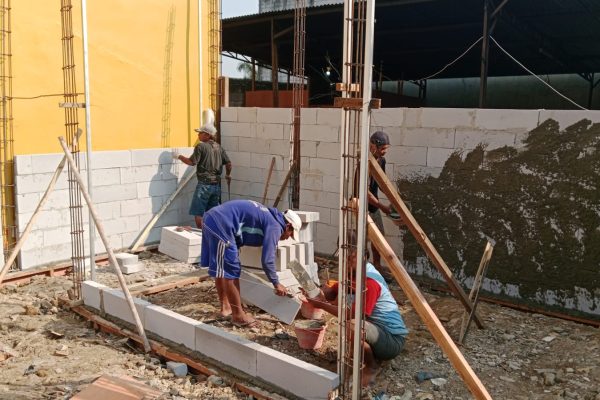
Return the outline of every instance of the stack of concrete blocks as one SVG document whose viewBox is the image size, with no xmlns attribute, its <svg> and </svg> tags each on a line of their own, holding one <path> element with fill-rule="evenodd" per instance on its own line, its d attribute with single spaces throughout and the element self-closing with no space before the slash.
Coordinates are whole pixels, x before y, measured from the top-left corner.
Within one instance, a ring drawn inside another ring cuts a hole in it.
<svg viewBox="0 0 600 400">
<path fill-rule="evenodd" d="M 302 221 L 302 225 L 297 242 L 291 238 L 283 241 L 279 241 L 277 251 L 275 266 L 278 277 L 281 284 L 286 287 L 291 294 L 298 294 L 300 286 L 299 283 L 287 266 L 289 262 L 296 260 L 303 266 L 309 275 L 315 282 L 319 282 L 318 271 L 318 266 L 314 260 L 314 229 L 316 223 L 319 219 L 319 213 L 311 211 L 296 211 Z M 252 269 L 252 273 L 268 281 L 267 277 L 262 268 L 262 247 L 242 247 L 240 254 L 241 265 Z M 246 296 L 242 290 L 242 297 Z M 254 304 L 260 307 L 262 307 L 258 304 Z"/>
<path fill-rule="evenodd" d="M 277 387 L 295 397 L 319 400 L 328 400 L 339 384 L 339 378 L 337 374 L 248 340 L 244 338 L 142 300 L 134 298 L 136 309 L 147 334 L 153 334 L 173 343 L 183 345 L 189 349 L 238 371 L 241 376 L 257 378 L 269 385 Z M 82 296 L 85 305 L 134 325 L 133 317 L 122 291 L 118 289 L 112 289 L 92 281 L 84 281 L 82 285 Z"/>
<path fill-rule="evenodd" d="M 118 265 L 121 270 L 123 274 L 130 274 L 143 271 L 145 268 L 145 264 L 139 261 L 138 255 L 127 253 L 118 253 L 114 255 L 117 260 Z"/>
<path fill-rule="evenodd" d="M 173 161 L 170 149 L 151 149 L 93 152 L 94 170 L 92 174 L 94 186 L 93 201 L 112 249 L 121 249 L 129 247 L 175 189 L 184 174 L 194 172 L 192 167 Z M 53 265 L 71 258 L 71 232 L 69 212 L 69 191 L 66 166 L 45 206 L 42 209 L 19 255 L 19 264 L 22 269 L 48 264 Z M 15 155 L 15 188 L 16 218 L 19 234 L 23 232 L 47 187 L 51 178 L 64 154 L 55 154 Z M 145 243 L 157 243 L 160 238 L 160 231 L 163 226 L 193 223 L 193 218 L 187 214 L 195 184 L 193 179 L 170 205 L 151 231 Z M 86 154 L 79 153 L 82 177 L 86 180 Z M 102 241 L 96 236 L 95 249 L 99 254 L 105 251 Z M 180 154 L 192 154 L 193 148 L 178 148 Z M 89 249 L 89 233 L 83 235 L 85 248 Z M 82 213 L 83 222 L 87 224 L 89 213 L 84 209 Z"/>
<path fill-rule="evenodd" d="M 158 251 L 180 261 L 191 264 L 199 263 L 200 261 L 202 234 L 198 231 L 178 230 L 177 226 L 162 227 L 161 237 Z"/>
</svg>

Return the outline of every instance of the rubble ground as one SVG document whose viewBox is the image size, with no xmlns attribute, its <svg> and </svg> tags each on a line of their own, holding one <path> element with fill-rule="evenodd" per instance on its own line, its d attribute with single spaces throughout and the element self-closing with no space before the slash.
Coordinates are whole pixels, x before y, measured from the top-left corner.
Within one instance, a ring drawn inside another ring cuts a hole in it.
<svg viewBox="0 0 600 400">
<path fill-rule="evenodd" d="M 129 375 L 162 391 L 164 399 L 249 399 L 248 395 L 238 392 L 221 379 L 198 376 L 175 377 L 160 360 L 146 356 L 130 346 L 126 339 L 93 331 L 85 321 L 75 314 L 59 307 L 58 297 L 64 297 L 72 285 L 70 277 L 49 277 L 35 276 L 29 284 L 20 286 L 8 284 L 0 289 L 0 399 L 68 399 L 102 374 Z M 481 302 L 477 311 L 487 328 L 480 330 L 472 325 L 461 351 L 494 399 L 571 399 L 600 400 L 600 332 L 597 328 L 538 314 L 526 313 Z M 400 308 L 410 330 L 405 349 L 395 360 L 386 364 L 365 397 L 391 400 L 468 399 L 472 396 L 409 303 L 400 299 Z M 226 321 L 215 319 L 218 301 L 212 281 L 205 281 L 147 297 L 152 302 L 243 336 L 262 344 L 333 371 L 336 367 L 336 317 L 326 316 L 328 327 L 323 347 L 318 350 L 303 350 L 299 348 L 293 327 L 281 323 L 254 307 L 249 307 L 250 312 L 260 321 L 260 326 L 249 330 L 236 328 Z M 152 282 L 162 277 L 192 271 L 193 267 L 160 254 L 142 253 L 140 257 L 146 265 L 146 271 L 126 276 L 128 283 Z M 463 311 L 462 305 L 452 297 L 437 294 L 423 293 L 452 338 L 457 338 Z M 116 275 L 107 268 L 99 268 L 97 281 L 113 287 L 118 286 Z M 417 375 L 426 379 L 420 383 L 415 379 Z"/>
</svg>

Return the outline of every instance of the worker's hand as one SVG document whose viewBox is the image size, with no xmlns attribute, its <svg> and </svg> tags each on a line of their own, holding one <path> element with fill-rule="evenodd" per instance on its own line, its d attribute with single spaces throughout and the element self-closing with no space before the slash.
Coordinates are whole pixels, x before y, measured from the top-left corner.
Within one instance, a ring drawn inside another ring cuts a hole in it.
<svg viewBox="0 0 600 400">
<path fill-rule="evenodd" d="M 380 203 L 379 208 L 384 214 L 389 215 L 391 212 L 391 207 L 389 205 L 385 205 L 382 203 Z"/>
<path fill-rule="evenodd" d="M 273 287 L 275 288 L 274 291 L 276 295 L 280 296 L 284 296 L 288 295 L 287 289 L 280 283 L 278 283 Z"/>
<path fill-rule="evenodd" d="M 179 155 L 180 155 L 178 151 L 177 150 L 173 150 L 172 153 L 172 157 L 174 160 L 178 160 L 179 159 Z"/>
<path fill-rule="evenodd" d="M 230 185 L 231 181 L 231 177 L 230 175 L 226 175 L 225 178 L 228 185 Z"/>
</svg>

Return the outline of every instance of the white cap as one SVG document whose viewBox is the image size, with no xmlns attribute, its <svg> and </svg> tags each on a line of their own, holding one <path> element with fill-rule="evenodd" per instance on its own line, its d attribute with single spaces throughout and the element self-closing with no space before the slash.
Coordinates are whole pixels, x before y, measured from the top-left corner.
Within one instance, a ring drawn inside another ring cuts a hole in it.
<svg viewBox="0 0 600 400">
<path fill-rule="evenodd" d="M 299 231 L 302 225 L 302 222 L 298 214 L 294 211 L 290 209 L 287 209 L 283 214 L 286 221 L 292 225 L 294 231 L 293 233 L 293 237 L 297 242 L 299 239 Z"/>
<path fill-rule="evenodd" d="M 215 127 L 211 124 L 206 124 L 201 127 L 194 130 L 197 132 L 203 132 L 208 134 L 212 136 L 216 135 L 217 131 Z"/>
</svg>

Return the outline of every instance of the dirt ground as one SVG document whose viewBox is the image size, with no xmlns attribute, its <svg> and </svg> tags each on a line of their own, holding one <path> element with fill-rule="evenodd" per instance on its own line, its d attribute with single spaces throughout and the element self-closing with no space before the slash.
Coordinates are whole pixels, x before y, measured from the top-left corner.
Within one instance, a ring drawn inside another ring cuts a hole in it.
<svg viewBox="0 0 600 400">
<path fill-rule="evenodd" d="M 237 391 L 217 377 L 189 376 L 182 378 L 175 378 L 159 360 L 146 356 L 133 348 L 122 338 L 95 332 L 87 323 L 75 314 L 60 308 L 57 301 L 72 285 L 68 277 L 35 277 L 31 283 L 23 286 L 5 285 L 0 291 L 0 399 L 67 399 L 103 374 L 129 375 L 162 391 L 164 399 L 250 399 L 247 395 Z M 600 331 L 596 328 L 537 314 L 525 313 L 481 302 L 479 313 L 487 328 L 483 330 L 472 327 L 461 351 L 494 399 L 573 399 L 600 400 Z M 365 397 L 390 400 L 471 399 L 471 395 L 409 303 L 401 301 L 400 308 L 410 330 L 405 349 L 400 356 L 386 365 Z M 293 327 L 282 324 L 254 307 L 249 307 L 250 311 L 260 322 L 260 328 L 238 329 L 226 321 L 214 321 L 218 305 L 213 283 L 206 281 L 197 284 L 149 296 L 147 300 L 191 317 L 217 326 L 306 361 L 334 371 L 336 367 L 336 319 L 327 315 L 328 327 L 323 347 L 315 351 L 301 350 L 298 345 Z M 159 254 L 142 254 L 148 270 L 127 277 L 128 283 L 151 282 L 165 276 L 191 271 L 192 267 Z M 425 293 L 426 298 L 452 337 L 457 338 L 463 309 L 461 304 L 452 297 Z M 111 286 L 117 286 L 116 276 L 106 268 L 100 268 L 97 280 Z M 435 377 L 419 383 L 415 377 L 420 373 Z"/>
</svg>

